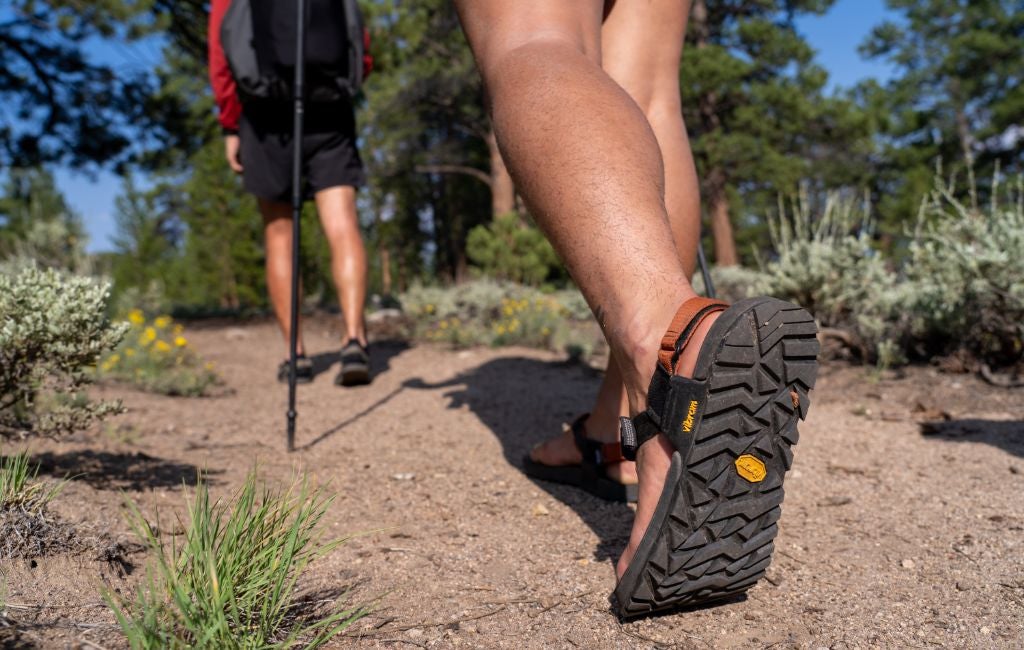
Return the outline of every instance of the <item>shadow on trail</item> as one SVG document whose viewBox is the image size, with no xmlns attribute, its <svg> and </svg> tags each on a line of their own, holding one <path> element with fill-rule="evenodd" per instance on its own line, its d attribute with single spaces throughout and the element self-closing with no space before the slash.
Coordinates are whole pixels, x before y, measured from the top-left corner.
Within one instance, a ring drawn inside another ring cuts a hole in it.
<svg viewBox="0 0 1024 650">
<path fill-rule="evenodd" d="M 148 489 L 180 487 L 184 485 L 195 486 L 200 475 L 205 482 L 211 483 L 210 475 L 222 474 L 220 470 L 204 470 L 195 465 L 156 458 L 140 452 L 132 453 L 116 453 L 88 450 L 82 450 L 57 454 L 50 452 L 35 455 L 31 462 L 39 464 L 40 472 L 54 477 L 83 482 L 97 489 L 115 489 L 137 491 Z"/>
<path fill-rule="evenodd" d="M 429 383 L 417 378 L 405 381 L 404 386 L 413 389 L 452 388 L 444 395 L 450 400 L 448 408 L 455 409 L 466 406 L 491 430 L 501 443 L 506 461 L 521 470 L 524 457 L 533 445 L 561 431 L 562 425 L 590 408 L 600 382 L 600 373 L 584 365 L 524 358 L 499 358 L 439 383 Z M 593 552 L 596 560 L 616 559 L 628 540 L 633 517 L 631 509 L 624 504 L 603 501 L 577 488 L 531 479 L 541 489 L 573 509 L 601 540 Z"/>
<path fill-rule="evenodd" d="M 321 433 L 311 441 L 305 444 L 298 446 L 297 450 L 302 451 L 311 448 L 320 443 L 379 408 L 391 400 L 404 390 L 405 386 L 400 386 L 359 412 L 349 417 Z"/>
<path fill-rule="evenodd" d="M 958 442 L 981 442 L 994 446 L 1018 457 L 1024 458 L 1024 421 L 1018 420 L 957 419 L 948 421 L 925 422 L 921 424 L 921 432 L 923 436 Z"/>
<path fill-rule="evenodd" d="M 396 339 L 387 339 L 389 340 L 374 341 L 369 346 L 371 373 L 375 377 L 390 370 L 390 360 L 410 348 L 408 341 Z M 310 356 L 313 368 L 314 378 L 329 370 L 340 362 L 340 346 L 338 349 L 319 353 Z"/>
</svg>

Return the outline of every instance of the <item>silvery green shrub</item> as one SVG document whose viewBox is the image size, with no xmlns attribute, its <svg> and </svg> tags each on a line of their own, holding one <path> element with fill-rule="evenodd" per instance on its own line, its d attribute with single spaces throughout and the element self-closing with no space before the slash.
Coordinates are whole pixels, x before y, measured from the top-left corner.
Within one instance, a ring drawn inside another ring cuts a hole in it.
<svg viewBox="0 0 1024 650">
<path fill-rule="evenodd" d="M 14 273 L 0 275 L 0 435 L 59 435 L 83 428 L 95 420 L 120 410 L 119 403 L 90 401 L 83 391 L 92 376 L 91 370 L 102 353 L 115 347 L 124 335 L 127 325 L 112 325 L 105 314 L 110 287 L 87 277 L 75 276 L 51 269 L 41 270 L 28 266 Z"/>
<path fill-rule="evenodd" d="M 937 354 L 965 350 L 983 362 L 1005 366 L 1019 363 L 1024 356 L 1024 179 L 1019 177 L 1007 188 L 994 184 L 989 205 L 980 208 L 965 204 L 955 197 L 952 185 L 939 182 L 923 203 L 905 271 L 909 288 L 907 307 L 912 316 L 909 328 L 925 354 Z"/>
<path fill-rule="evenodd" d="M 902 335 L 903 328 L 901 312 L 905 289 L 877 251 L 871 245 L 872 227 L 865 211 L 852 199 L 830 193 L 819 216 L 813 214 L 806 196 L 800 195 L 790 211 L 781 206 L 777 217 L 768 219 L 775 257 L 761 263 L 761 273 L 755 282 L 753 293 L 771 295 L 795 302 L 811 311 L 822 326 L 844 330 L 863 355 L 874 361 L 884 356 L 887 363 L 900 360 L 893 357 L 894 341 Z"/>
</svg>

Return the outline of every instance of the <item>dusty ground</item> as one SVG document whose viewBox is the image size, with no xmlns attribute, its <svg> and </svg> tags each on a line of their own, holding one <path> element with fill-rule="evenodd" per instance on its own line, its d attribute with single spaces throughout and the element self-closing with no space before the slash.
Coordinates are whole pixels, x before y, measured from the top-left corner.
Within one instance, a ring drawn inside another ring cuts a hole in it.
<svg viewBox="0 0 1024 650">
<path fill-rule="evenodd" d="M 296 467 L 312 473 L 339 493 L 326 522 L 333 534 L 369 531 L 317 564 L 303 588 L 328 595 L 349 589 L 352 603 L 379 598 L 377 609 L 337 645 L 358 647 L 613 648 L 682 647 L 1022 647 L 1024 634 L 1024 392 L 989 387 L 972 378 L 913 368 L 904 378 L 873 379 L 863 368 L 825 366 L 789 479 L 777 551 L 767 577 L 742 601 L 620 625 L 606 600 L 613 586 L 613 559 L 626 540 L 633 513 L 626 506 L 603 503 L 571 488 L 535 483 L 519 472 L 520 459 L 530 445 L 588 406 L 600 378 L 597 372 L 554 355 L 521 349 L 454 351 L 432 346 L 378 345 L 373 354 L 379 378 L 368 388 L 338 389 L 331 382 L 335 368 L 324 369 L 314 384 L 300 388 L 299 452 L 284 454 L 285 390 L 273 378 L 281 347 L 270 324 L 195 330 L 190 337 L 218 367 L 235 394 L 211 399 L 172 399 L 108 388 L 104 393 L 124 395 L 129 411 L 100 432 L 58 443 L 34 443 L 33 451 L 51 476 L 75 475 L 53 508 L 85 535 L 122 548 L 102 551 L 1 563 L 8 586 L 8 615 L 19 622 L 21 643 L 46 647 L 120 647 L 124 645 L 98 593 L 102 585 L 129 589 L 145 567 L 146 556 L 131 545 L 122 502 L 124 495 L 169 521 L 202 467 L 217 495 L 231 493 L 256 461 L 267 478 L 284 481 Z M 311 350 L 328 350 L 338 335 L 320 322 L 307 335 Z M 16 644 L 0 625 L 0 644 Z"/>
</svg>

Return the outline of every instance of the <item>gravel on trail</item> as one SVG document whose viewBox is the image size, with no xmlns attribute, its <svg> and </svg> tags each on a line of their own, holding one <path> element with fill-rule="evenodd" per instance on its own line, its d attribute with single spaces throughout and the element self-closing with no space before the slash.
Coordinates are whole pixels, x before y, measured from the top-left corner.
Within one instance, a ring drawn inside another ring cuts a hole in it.
<svg viewBox="0 0 1024 650">
<path fill-rule="evenodd" d="M 324 520 L 329 536 L 357 536 L 313 566 L 300 588 L 322 600 L 341 596 L 351 603 L 375 601 L 375 609 L 334 643 L 335 647 L 610 648 L 695 648 L 1024 647 L 1024 392 L 990 386 L 972 377 L 913 367 L 898 377 L 837 363 L 824 365 L 790 473 L 774 559 L 764 579 L 741 599 L 711 607 L 621 624 L 607 600 L 614 586 L 614 561 L 628 537 L 633 513 L 626 505 L 605 503 L 573 488 L 534 482 L 518 469 L 529 447 L 587 408 L 601 378 L 598 371 L 551 353 L 517 348 L 456 350 L 384 341 L 371 348 L 376 379 L 369 387 L 340 388 L 332 384 L 339 333 L 327 320 L 315 320 L 305 334 L 319 374 L 313 384 L 299 387 L 298 451 L 284 453 L 286 390 L 274 377 L 284 349 L 272 324 L 197 327 L 189 337 L 225 378 L 232 394 L 206 399 L 167 398 L 103 386 L 98 393 L 123 397 L 129 411 L 94 433 L 29 445 L 47 474 L 71 479 L 51 508 L 78 529 L 104 532 L 104 543 L 118 553 L 92 551 L 0 562 L 7 589 L 7 618 L 18 623 L 19 641 L 50 648 L 126 646 L 99 593 L 102 586 L 129 592 L 145 573 L 146 555 L 132 537 L 125 519 L 124 496 L 169 525 L 184 511 L 184 498 L 202 471 L 216 496 L 230 496 L 254 465 L 270 481 L 286 481 L 297 471 L 306 471 L 339 495 Z M 2 619 L 0 644 L 12 634 Z"/>
</svg>

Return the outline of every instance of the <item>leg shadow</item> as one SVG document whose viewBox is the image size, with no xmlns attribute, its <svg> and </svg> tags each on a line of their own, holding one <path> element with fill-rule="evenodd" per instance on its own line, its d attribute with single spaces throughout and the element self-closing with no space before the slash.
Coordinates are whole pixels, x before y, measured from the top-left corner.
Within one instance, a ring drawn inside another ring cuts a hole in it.
<svg viewBox="0 0 1024 650">
<path fill-rule="evenodd" d="M 954 419 L 956 420 L 927 422 L 921 424 L 921 432 L 923 436 L 958 442 L 982 442 L 992 445 L 1018 457 L 1024 458 L 1024 421 L 1017 420 Z"/>
<path fill-rule="evenodd" d="M 582 364 L 521 358 L 502 358 L 493 360 L 444 382 L 432 384 L 416 378 L 406 381 L 404 386 L 411 389 L 452 388 L 445 395 L 449 400 L 448 407 L 454 409 L 466 406 L 490 429 L 502 444 L 504 458 L 513 466 L 522 469 L 523 459 L 533 445 L 561 431 L 561 425 L 589 409 L 600 383 L 600 373 Z M 606 502 L 577 488 L 532 479 L 537 486 L 573 509 L 600 539 L 595 552 L 596 560 L 615 559 L 627 543 L 634 513 L 626 504 Z"/>
<path fill-rule="evenodd" d="M 370 358 L 371 374 L 375 377 L 389 370 L 391 360 L 411 347 L 407 341 L 396 339 L 387 340 L 375 341 L 370 344 L 368 349 Z M 335 350 L 318 353 L 310 357 L 313 367 L 314 378 L 328 371 L 340 361 L 340 348 Z"/>
<path fill-rule="evenodd" d="M 140 452 L 132 453 L 115 453 L 87 450 L 56 454 L 49 452 L 35 455 L 31 462 L 39 464 L 41 473 L 60 478 L 84 482 L 97 489 L 115 489 L 137 491 L 148 489 L 181 487 L 182 485 L 195 486 L 200 478 L 207 483 L 211 483 L 210 476 L 223 473 L 218 471 L 204 470 L 195 465 L 156 458 Z"/>
</svg>

